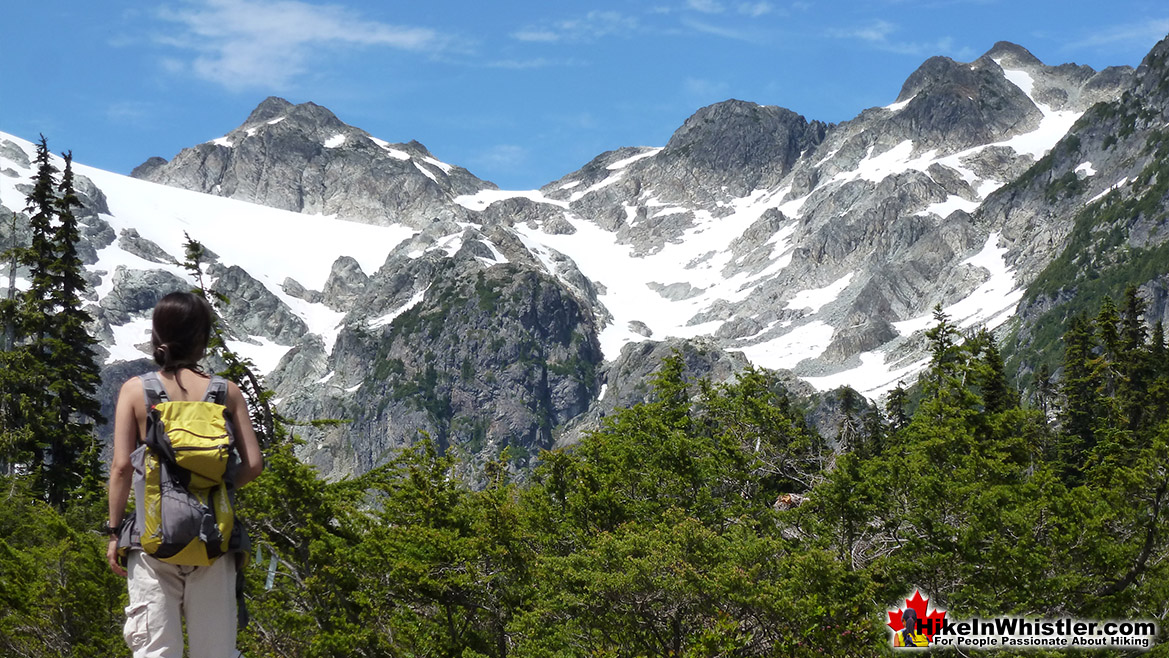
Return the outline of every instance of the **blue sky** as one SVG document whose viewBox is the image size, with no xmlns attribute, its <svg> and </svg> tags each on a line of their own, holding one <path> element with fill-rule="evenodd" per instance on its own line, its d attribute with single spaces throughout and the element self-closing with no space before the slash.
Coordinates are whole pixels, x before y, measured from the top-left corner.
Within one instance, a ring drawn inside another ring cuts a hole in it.
<svg viewBox="0 0 1169 658">
<path fill-rule="evenodd" d="M 567 174 L 602 152 L 623 146 L 660 146 L 699 107 L 730 98 L 786 107 L 813 119 L 835 122 L 851 119 L 864 108 L 893 103 L 906 77 L 931 55 L 971 62 L 1001 39 L 1021 44 L 1047 64 L 1135 65 L 1169 30 L 1169 3 L 1158 1 L 874 0 L 863 2 L 800 0 L 661 0 L 614 2 L 333 0 L 187 0 L 172 2 L 97 0 L 89 2 L 3 2 L 0 17 L 5 32 L 0 53 L 0 129 L 30 140 L 43 133 L 54 151 L 72 150 L 78 161 L 125 174 L 150 156 L 172 157 L 181 149 L 230 132 L 268 95 L 326 106 L 346 122 L 392 142 L 421 141 L 438 157 L 509 189 L 532 189 Z"/>
</svg>

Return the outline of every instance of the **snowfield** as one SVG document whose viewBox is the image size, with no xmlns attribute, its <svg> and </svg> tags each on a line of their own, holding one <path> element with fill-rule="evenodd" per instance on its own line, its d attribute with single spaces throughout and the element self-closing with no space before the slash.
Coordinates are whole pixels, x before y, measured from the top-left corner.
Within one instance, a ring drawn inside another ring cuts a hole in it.
<svg viewBox="0 0 1169 658">
<path fill-rule="evenodd" d="M 1005 182 L 981 177 L 964 164 L 965 159 L 995 145 L 1037 159 L 1051 149 L 1081 114 L 1056 110 L 1034 99 L 1035 79 L 1025 71 L 1004 69 L 1005 77 L 1031 98 L 1044 117 L 1036 129 L 1000 142 L 944 155 L 906 140 L 877 153 L 872 146 L 856 167 L 837 172 L 803 197 L 789 198 L 793 186 L 756 191 L 720 206 L 727 214 L 664 203 L 647 190 L 641 202 L 654 218 L 688 212 L 694 219 L 682 237 L 642 254 L 588 218 L 576 216 L 570 203 L 625 178 L 632 164 L 659 155 L 661 147 L 642 147 L 633 155 L 607 165 L 605 178 L 587 187 L 575 180 L 558 188 L 571 191 L 570 202 L 551 199 L 538 190 L 485 190 L 452 200 L 476 213 L 501 200 L 520 198 L 555 208 L 575 230 L 572 234 L 552 233 L 522 223 L 511 229 L 551 275 L 566 277 L 565 258 L 598 286 L 599 300 L 613 320 L 600 329 L 599 341 L 606 359 L 614 359 L 628 343 L 649 339 L 686 338 L 714 335 L 727 321 L 719 309 L 747 299 L 758 286 L 781 275 L 791 262 L 805 202 L 817 191 L 861 180 L 875 183 L 914 169 L 927 175 L 934 164 L 950 169 L 969 184 L 974 198 L 953 196 L 919 210 L 916 214 L 944 218 L 957 211 L 972 212 Z M 226 265 L 240 265 L 293 311 L 331 350 L 345 315 L 284 293 L 282 284 L 288 277 L 309 289 L 322 289 L 338 256 L 352 256 L 368 275 L 380 269 L 393 248 L 419 233 L 403 225 L 378 226 L 334 216 L 305 215 L 159 185 L 76 164 L 76 172 L 91 179 L 107 196 L 111 214 L 103 216 L 117 234 L 133 229 L 179 260 L 187 234 L 206 245 Z M 864 284 L 854 271 L 816 288 L 782 291 L 776 301 L 780 309 L 797 313 L 797 319 L 772 322 L 754 335 L 738 339 L 735 344 L 756 366 L 791 369 L 824 353 L 835 332 L 826 315 L 851 286 Z M 961 264 L 978 271 L 984 282 L 965 298 L 943 309 L 959 326 L 995 328 L 1010 318 L 1023 293 L 1004 257 L 998 234 L 991 233 L 982 249 Z M 857 356 L 844 371 L 805 379 L 820 390 L 848 384 L 872 398 L 913 377 L 926 362 L 891 361 L 883 348 Z M 99 250 L 91 270 L 101 277 L 95 292 L 102 298 L 112 291 L 114 274 L 120 270 L 165 270 L 186 278 L 181 266 L 150 262 L 126 251 L 116 242 Z M 765 260 L 728 277 L 723 271 L 736 270 L 732 245 L 771 208 L 787 218 L 764 244 L 772 248 Z M 0 156 L 0 202 L 10 208 L 23 209 L 25 194 L 18 189 L 33 175 L 27 164 Z M 114 329 L 109 361 L 138 358 L 149 321 L 139 316 Z M 232 346 L 269 372 L 290 347 L 255 337 Z M 431 157 L 416 158 L 381 139 L 367 137 L 396 159 L 409 160 L 430 179 L 454 168 Z M 463 245 L 464 226 L 407 255 L 413 259 L 437 249 L 451 256 Z M 932 313 L 893 323 L 903 339 L 932 326 Z M 371 321 L 372 328 L 383 327 L 423 299 L 421 292 L 401 306 Z M 31 159 L 36 150 L 30 142 L 0 133 L 0 141 L 9 140 Z M 339 133 L 323 141 L 326 148 L 342 148 L 355 134 Z M 478 256 L 485 265 L 508 262 L 496 245 L 488 244 L 492 256 Z M 1075 169 L 1082 178 L 1097 175 L 1090 161 Z M 898 113 L 913 98 L 883 108 Z M 835 150 L 812 167 L 830 166 Z M 210 142 L 231 149 L 227 135 Z M 628 221 L 637 221 L 634 207 L 626 207 Z"/>
</svg>

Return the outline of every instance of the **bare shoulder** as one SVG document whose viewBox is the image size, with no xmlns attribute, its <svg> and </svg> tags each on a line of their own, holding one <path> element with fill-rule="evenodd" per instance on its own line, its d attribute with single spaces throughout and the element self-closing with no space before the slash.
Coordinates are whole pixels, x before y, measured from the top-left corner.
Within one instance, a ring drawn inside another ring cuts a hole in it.
<svg viewBox="0 0 1169 658">
<path fill-rule="evenodd" d="M 136 398 L 140 399 L 144 398 L 144 390 L 140 378 L 136 377 L 132 377 L 124 382 L 119 393 L 119 399 L 126 398 L 132 399 Z"/>
<path fill-rule="evenodd" d="M 229 406 L 238 405 L 243 405 L 246 409 L 246 400 L 242 391 L 236 383 L 230 380 L 226 380 L 227 390 L 227 399 Z"/>
<path fill-rule="evenodd" d="M 225 380 L 228 393 L 229 397 L 238 398 L 242 399 L 243 395 L 242 391 L 234 381 L 229 379 Z"/>
</svg>

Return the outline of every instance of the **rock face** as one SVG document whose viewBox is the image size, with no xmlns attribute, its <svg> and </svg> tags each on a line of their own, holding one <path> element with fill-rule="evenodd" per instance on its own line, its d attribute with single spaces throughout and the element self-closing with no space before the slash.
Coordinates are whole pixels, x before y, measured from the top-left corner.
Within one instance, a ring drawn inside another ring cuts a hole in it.
<svg viewBox="0 0 1169 658">
<path fill-rule="evenodd" d="M 1017 371 L 1027 374 L 1027 351 L 1044 345 L 1061 319 L 1136 284 L 1148 305 L 1147 320 L 1169 319 L 1169 256 L 1165 185 L 1169 177 L 1169 44 L 1161 42 L 1138 69 L 1046 65 L 1020 46 L 1002 42 L 971 63 L 932 57 L 907 79 L 894 103 L 833 126 L 779 108 L 732 100 L 699 109 L 661 148 L 631 147 L 607 152 L 539 190 L 506 194 L 458 167 L 439 162 L 419 143 L 390 144 L 344 123 L 323 107 L 269 98 L 225 137 L 184 150 L 169 162 L 153 157 L 133 172 L 138 178 L 282 209 L 390 227 L 374 262 L 355 253 L 329 253 L 318 275 L 296 271 L 260 274 L 244 259 L 215 261 L 204 274 L 232 302 L 222 309 L 229 337 L 265 360 L 266 379 L 289 418 L 343 420 L 341 425 L 305 429 L 301 456 L 336 478 L 381 464 L 423 432 L 458 456 L 472 482 L 482 464 L 505 453 L 518 474 L 545 448 L 572 444 L 618 407 L 643 401 L 660 358 L 679 350 L 692 377 L 731 378 L 750 363 L 791 372 L 790 387 L 829 435 L 843 433 L 855 401 L 845 393 L 812 396 L 847 384 L 874 398 L 922 368 L 924 331 L 938 305 L 960 326 L 997 329 Z M 85 181 L 83 224 L 98 334 L 110 349 L 109 377 L 123 377 L 158 291 L 187 287 L 177 260 L 145 222 L 183 220 L 165 217 L 121 218 L 115 235 L 101 189 Z M 0 175 L 26 177 L 29 151 L 13 140 L 0 140 Z M 21 199 L 0 198 L 0 241 L 22 240 Z"/>
<path fill-rule="evenodd" d="M 663 149 L 626 149 L 604 154 L 578 171 L 542 188 L 547 198 L 568 204 L 566 215 L 588 219 L 647 260 L 690 241 L 703 241 L 723 223 L 758 217 L 727 242 L 715 242 L 686 267 L 695 271 L 719 262 L 723 281 L 661 280 L 645 283 L 670 301 L 689 300 L 696 306 L 688 322 L 665 329 L 647 317 L 614 318 L 638 333 L 656 338 L 694 326 L 718 325 L 709 333 L 723 349 L 742 349 L 749 355 L 788 352 L 767 365 L 791 368 L 803 376 L 835 376 L 876 395 L 896 383 L 898 370 L 909 369 L 921 358 L 915 347 L 937 304 L 963 325 L 1001 326 L 1030 278 L 1062 249 L 1068 227 L 1053 228 L 1073 205 L 1041 209 L 1045 216 L 1024 226 L 1021 216 L 992 221 L 979 207 L 994 203 L 1096 102 L 1117 97 L 1132 81 L 1132 70 L 1045 65 L 1019 45 L 1001 43 L 970 64 L 932 57 L 907 79 L 894 105 L 867 110 L 846 123 L 829 127 L 783 110 L 730 101 L 701 109 L 679 129 Z M 883 361 L 880 377 L 862 369 L 862 354 Z M 1018 235 L 1035 253 L 1011 252 Z M 817 344 L 802 353 L 785 344 Z M 967 301 L 997 296 L 997 304 Z M 721 282 L 740 280 L 745 283 L 730 288 Z M 1042 206 L 1042 196 L 1023 205 Z"/>
<path fill-rule="evenodd" d="M 801 156 L 812 154 L 824 139 L 827 126 L 819 122 L 811 122 L 789 110 L 733 100 L 702 108 L 687 120 L 672 136 L 662 151 L 653 158 L 652 166 L 646 165 L 645 177 L 675 184 L 660 190 L 662 200 L 707 202 L 723 192 L 739 198 L 756 189 L 774 186 L 788 174 Z"/>
<path fill-rule="evenodd" d="M 337 395 L 323 402 L 306 396 L 288 403 L 330 417 L 355 418 L 352 426 L 311 436 L 309 458 L 328 471 L 363 471 L 386 460 L 395 448 L 410 444 L 424 431 L 443 449 L 455 449 L 473 465 L 500 455 L 504 448 L 515 467 L 523 469 L 539 450 L 553 446 L 555 429 L 586 410 L 598 389 L 598 370 L 602 361 L 592 313 L 554 278 L 520 266 L 506 264 L 485 268 L 449 266 L 426 291 L 423 299 L 384 326 L 375 328 L 354 325 L 343 331 L 326 366 L 332 369 L 325 382 Z"/>
<path fill-rule="evenodd" d="M 1058 328 L 1077 313 L 1094 314 L 1106 295 L 1119 304 L 1126 286 L 1134 286 L 1145 305 L 1145 324 L 1169 323 L 1169 221 L 1169 131 L 1169 42 L 1166 38 L 1148 54 L 1136 72 L 1134 82 L 1116 99 L 1095 105 L 1044 159 L 983 206 L 980 217 L 1001 226 L 1012 256 L 1030 276 L 1030 285 L 1019 307 L 1016 322 L 1009 328 L 1010 362 L 1026 382 L 1037 352 L 1057 353 Z"/>
<path fill-rule="evenodd" d="M 331 111 L 312 103 L 294 105 L 273 96 L 259 105 L 241 126 L 219 139 L 184 150 L 169 162 L 153 157 L 133 171 L 134 176 L 155 182 L 299 212 L 336 216 L 377 224 L 399 223 L 420 227 L 436 219 L 457 220 L 466 218 L 461 208 L 449 202 L 453 196 L 495 187 L 464 170 L 438 161 L 420 143 L 391 144 L 343 123 Z"/>
</svg>

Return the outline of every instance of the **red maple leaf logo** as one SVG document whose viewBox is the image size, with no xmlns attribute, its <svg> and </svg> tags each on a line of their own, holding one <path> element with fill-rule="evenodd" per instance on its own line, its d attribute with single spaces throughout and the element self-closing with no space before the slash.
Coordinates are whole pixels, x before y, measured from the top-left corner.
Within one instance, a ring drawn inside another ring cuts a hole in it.
<svg viewBox="0 0 1169 658">
<path fill-rule="evenodd" d="M 895 632 L 901 631 L 904 627 L 902 616 L 905 609 L 912 608 L 916 613 L 921 632 L 931 643 L 936 632 L 940 631 L 946 612 L 935 609 L 927 613 L 928 599 L 922 597 L 919 590 L 915 590 L 913 597 L 905 600 L 906 607 L 888 611 L 889 621 L 887 625 Z"/>
</svg>

